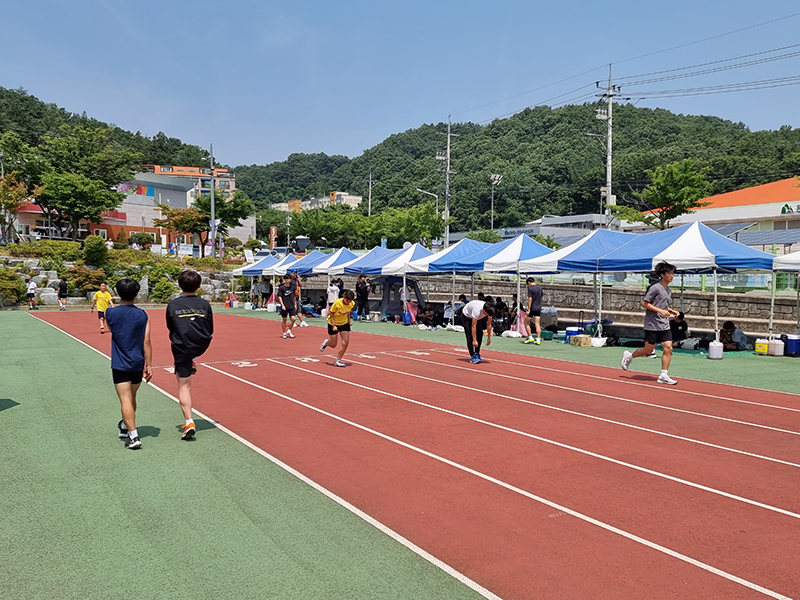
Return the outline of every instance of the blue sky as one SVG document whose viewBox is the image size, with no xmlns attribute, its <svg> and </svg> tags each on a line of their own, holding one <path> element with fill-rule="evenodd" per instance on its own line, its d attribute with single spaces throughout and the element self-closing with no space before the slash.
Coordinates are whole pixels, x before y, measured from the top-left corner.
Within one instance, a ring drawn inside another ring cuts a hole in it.
<svg viewBox="0 0 800 600">
<path fill-rule="evenodd" d="M 160 131 L 206 148 L 212 142 L 218 161 L 232 166 L 280 161 L 295 152 L 358 155 L 394 133 L 445 120 L 483 122 L 544 101 L 607 77 L 610 62 L 617 78 L 711 62 L 799 43 L 800 6 L 786 1 L 675 1 L 671 3 L 622 2 L 426 1 L 248 1 L 212 2 L 100 0 L 65 2 L 31 0 L 4 5 L 0 55 L 0 87 L 24 88 L 41 99 L 150 136 Z M 683 114 L 709 114 L 747 124 L 753 130 L 800 126 L 799 85 L 716 95 L 639 100 L 638 106 L 661 107 Z M 751 67 L 639 87 L 660 90 L 725 84 L 800 75 L 800 56 Z"/>
</svg>

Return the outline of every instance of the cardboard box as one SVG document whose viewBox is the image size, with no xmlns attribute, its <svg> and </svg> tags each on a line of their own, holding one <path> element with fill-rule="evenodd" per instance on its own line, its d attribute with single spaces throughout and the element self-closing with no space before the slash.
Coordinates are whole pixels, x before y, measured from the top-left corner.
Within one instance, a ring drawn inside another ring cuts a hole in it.
<svg viewBox="0 0 800 600">
<path fill-rule="evenodd" d="M 574 346 L 587 347 L 591 347 L 591 336 L 587 335 L 578 335 L 576 336 L 572 336 L 570 341 L 570 345 Z"/>
</svg>

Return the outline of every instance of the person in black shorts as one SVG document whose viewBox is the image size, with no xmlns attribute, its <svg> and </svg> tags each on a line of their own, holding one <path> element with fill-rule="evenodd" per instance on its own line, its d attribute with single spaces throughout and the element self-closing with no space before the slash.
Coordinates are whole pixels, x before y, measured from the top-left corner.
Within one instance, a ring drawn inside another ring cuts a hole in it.
<svg viewBox="0 0 800 600">
<path fill-rule="evenodd" d="M 61 277 L 57 289 L 57 295 L 59 307 L 59 310 L 62 311 L 66 310 L 66 302 L 68 285 L 65 277 Z"/>
<path fill-rule="evenodd" d="M 674 278 L 675 267 L 667 262 L 661 262 L 656 265 L 655 274 L 660 277 L 660 281 L 651 285 L 647 290 L 641 305 L 646 310 L 644 322 L 644 347 L 638 349 L 633 353 L 624 350 L 621 366 L 624 370 L 628 370 L 631 361 L 635 358 L 652 354 L 656 344 L 660 343 L 663 349 L 662 358 L 662 370 L 656 382 L 663 384 L 674 385 L 678 383 L 668 375 L 669 366 L 671 361 L 673 346 L 669 320 L 671 316 L 678 316 L 680 312 L 668 307 L 671 297 L 671 291 L 668 286 Z"/>
<path fill-rule="evenodd" d="M 528 302 L 525 321 L 525 325 L 528 336 L 524 343 L 533 343 L 537 345 L 541 345 L 541 317 L 540 319 L 542 304 L 542 288 L 536 283 L 534 279 L 529 277 L 526 281 L 528 286 L 527 291 Z M 531 321 L 533 321 L 536 332 L 536 337 L 533 336 L 533 330 L 531 326 Z"/>
<path fill-rule="evenodd" d="M 210 304 L 195 294 L 202 281 L 198 272 L 187 270 L 178 275 L 178 283 L 182 291 L 181 296 L 169 302 L 166 313 L 166 320 L 172 346 L 172 352 L 174 359 L 174 369 L 179 389 L 178 397 L 185 421 L 181 431 L 181 439 L 188 440 L 194 437 L 196 429 L 192 413 L 191 377 L 195 372 L 194 359 L 202 355 L 209 347 L 213 334 L 213 316 Z"/>
<path fill-rule="evenodd" d="M 112 337 L 112 354 L 111 363 L 113 383 L 121 404 L 122 420 L 118 423 L 119 437 L 125 439 L 125 449 L 139 449 L 141 445 L 135 423 L 136 401 L 137 393 L 143 379 L 148 382 L 151 380 L 152 348 L 150 338 L 150 323 L 147 313 L 134 305 L 134 300 L 140 289 L 139 282 L 123 277 L 115 286 L 121 300 L 120 305 L 106 309 L 106 322 Z"/>
<path fill-rule="evenodd" d="M 349 345 L 352 320 L 352 312 L 355 307 L 355 293 L 351 290 L 345 290 L 342 296 L 333 303 L 327 316 L 328 328 L 328 337 L 324 340 L 320 346 L 321 353 L 328 347 L 334 349 L 337 347 L 340 337 L 342 343 L 333 366 L 340 367 L 345 367 L 346 365 L 342 360 L 345 353 Z"/>
<path fill-rule="evenodd" d="M 284 275 L 284 283 L 278 289 L 278 300 L 281 306 L 282 326 L 282 336 L 285 340 L 287 337 L 294 338 L 292 330 L 294 326 L 296 314 L 296 294 L 294 286 L 292 284 L 292 278 L 288 273 Z M 289 322 L 287 325 L 287 318 Z"/>
</svg>

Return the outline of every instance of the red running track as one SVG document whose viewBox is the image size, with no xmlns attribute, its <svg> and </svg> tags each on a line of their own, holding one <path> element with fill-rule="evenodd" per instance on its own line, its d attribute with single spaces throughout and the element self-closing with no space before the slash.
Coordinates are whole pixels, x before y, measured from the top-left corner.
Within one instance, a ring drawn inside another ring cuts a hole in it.
<svg viewBox="0 0 800 600">
<path fill-rule="evenodd" d="M 800 527 L 800 397 L 684 380 L 675 388 L 659 387 L 635 373 L 485 350 L 486 363 L 474 367 L 456 347 L 353 332 L 348 369 L 333 368 L 330 351 L 320 356 L 321 328 L 296 329 L 297 340 L 282 340 L 278 322 L 217 314 L 217 332 L 194 383 L 196 408 L 346 500 L 502 598 L 800 598 Z M 111 336 L 100 336 L 88 313 L 45 313 L 41 317 L 108 355 Z M 152 312 L 155 364 L 169 366 L 170 352 L 159 312 Z M 156 384 L 175 394 L 175 379 L 161 368 L 154 377 Z"/>
</svg>

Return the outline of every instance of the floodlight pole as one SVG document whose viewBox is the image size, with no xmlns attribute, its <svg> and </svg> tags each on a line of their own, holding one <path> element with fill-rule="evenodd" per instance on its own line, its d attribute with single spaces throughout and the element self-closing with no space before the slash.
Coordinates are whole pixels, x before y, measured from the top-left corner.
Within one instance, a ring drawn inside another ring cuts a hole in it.
<svg viewBox="0 0 800 600">
<path fill-rule="evenodd" d="M 491 198 L 491 210 L 490 227 L 493 231 L 494 227 L 494 203 L 495 189 L 497 185 L 501 182 L 503 176 L 498 174 L 494 174 L 490 176 L 492 193 Z"/>
<path fill-rule="evenodd" d="M 215 257 L 216 228 L 215 215 L 215 201 L 214 176 L 213 143 L 210 147 L 211 184 L 210 197 L 210 203 L 211 221 L 210 225 L 211 243 L 211 258 Z"/>
<path fill-rule="evenodd" d="M 416 188 L 416 192 L 417 191 L 424 194 L 432 196 L 435 198 L 435 210 L 437 217 L 439 213 L 438 200 L 439 196 L 437 194 L 426 191 L 419 188 Z"/>
</svg>

